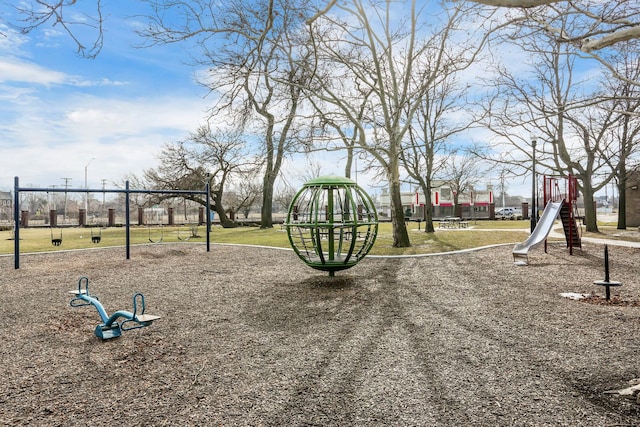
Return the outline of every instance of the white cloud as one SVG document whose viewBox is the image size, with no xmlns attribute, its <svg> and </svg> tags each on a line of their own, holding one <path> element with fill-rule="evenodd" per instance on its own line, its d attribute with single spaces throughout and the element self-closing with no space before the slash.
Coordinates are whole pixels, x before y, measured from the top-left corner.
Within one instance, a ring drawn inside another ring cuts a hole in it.
<svg viewBox="0 0 640 427">
<path fill-rule="evenodd" d="M 8 82 L 21 83 L 27 83 L 43 85 L 60 84 L 64 82 L 67 78 L 64 73 L 59 72 L 42 67 L 36 64 L 26 62 L 13 58 L 2 58 L 0 61 L 0 82 L 4 83 Z"/>
<path fill-rule="evenodd" d="M 17 84 L 29 84 L 46 86 L 55 85 L 65 85 L 77 87 L 100 87 L 123 86 L 128 84 L 127 82 L 103 78 L 92 80 L 43 67 L 33 63 L 10 57 L 8 58 L 0 58 L 0 83 Z M 0 90 L 7 90 L 9 86 L 4 86 Z"/>
<path fill-rule="evenodd" d="M 27 183 L 40 186 L 59 185 L 61 177 L 71 177 L 73 186 L 81 188 L 84 184 L 84 167 L 93 158 L 89 171 L 89 186 L 101 186 L 102 178 L 112 182 L 120 182 L 126 174 L 140 174 L 143 170 L 157 165 L 156 156 L 164 143 L 184 137 L 204 121 L 205 100 L 195 97 L 150 96 L 144 99 L 107 98 L 78 93 L 60 98 L 53 103 L 38 99 L 25 105 L 14 105 L 15 118 L 0 125 L 0 148 L 4 154 L 0 158 L 0 188 L 8 189 L 13 176 L 20 176 L 22 185 Z"/>
<path fill-rule="evenodd" d="M 0 32 L 3 34 L 0 37 L 0 52 L 4 52 L 6 54 L 15 54 L 21 51 L 23 45 L 28 41 L 27 37 L 23 36 L 14 30 L 7 27 L 6 25 L 0 24 Z"/>
</svg>

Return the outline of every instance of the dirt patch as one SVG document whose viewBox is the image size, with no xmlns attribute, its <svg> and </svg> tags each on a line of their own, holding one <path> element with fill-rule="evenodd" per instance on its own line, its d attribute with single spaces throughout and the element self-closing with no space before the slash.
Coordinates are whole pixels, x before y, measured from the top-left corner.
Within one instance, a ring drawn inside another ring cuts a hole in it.
<svg viewBox="0 0 640 427">
<path fill-rule="evenodd" d="M 439 426 L 462 425 L 638 425 L 640 406 L 633 400 L 603 393 L 626 386 L 628 380 L 640 377 L 640 307 L 636 304 L 580 302 L 561 297 L 562 291 L 602 295 L 604 290 L 592 284 L 603 276 L 603 247 L 589 245 L 571 257 L 562 244 L 550 245 L 547 254 L 535 249 L 526 267 L 515 267 L 509 246 L 469 253 L 415 258 L 369 258 L 333 278 L 305 266 L 291 251 L 214 245 L 208 254 L 201 244 L 165 244 L 132 248 L 131 259 L 125 261 L 123 248 L 23 256 L 20 270 L 13 270 L 13 258 L 0 257 L 3 276 L 0 288 L 0 355 L 3 361 L 3 379 L 0 383 L 0 425 L 80 426 L 126 424 L 155 425 L 420 425 Z M 76 288 L 79 277 L 89 276 L 91 293 L 98 295 L 108 312 L 131 308 L 133 293 L 144 292 L 149 313 L 163 316 L 151 326 L 123 333 L 118 339 L 102 341 L 92 334 L 100 319 L 93 307 L 70 308 L 68 291 Z M 616 301 L 640 301 L 640 250 L 609 246 L 611 277 L 624 285 L 615 290 Z"/>
<path fill-rule="evenodd" d="M 586 303 L 599 305 L 612 306 L 629 306 L 636 307 L 640 306 L 640 301 L 636 300 L 625 299 L 618 295 L 612 295 L 608 301 L 606 297 L 597 295 L 590 295 L 585 297 L 582 301 Z"/>
</svg>

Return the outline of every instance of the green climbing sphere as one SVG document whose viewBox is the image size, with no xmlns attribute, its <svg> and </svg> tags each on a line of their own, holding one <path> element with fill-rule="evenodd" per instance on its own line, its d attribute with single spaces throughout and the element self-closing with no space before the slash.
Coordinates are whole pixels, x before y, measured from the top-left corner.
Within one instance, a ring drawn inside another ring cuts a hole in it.
<svg viewBox="0 0 640 427">
<path fill-rule="evenodd" d="M 375 243 L 378 227 L 378 219 L 374 204 L 368 194 L 351 179 L 335 176 L 324 176 L 307 181 L 295 196 L 289 208 L 285 224 L 291 245 L 296 253 L 307 265 L 318 270 L 327 271 L 332 275 L 337 271 L 352 267 L 365 257 Z"/>
</svg>

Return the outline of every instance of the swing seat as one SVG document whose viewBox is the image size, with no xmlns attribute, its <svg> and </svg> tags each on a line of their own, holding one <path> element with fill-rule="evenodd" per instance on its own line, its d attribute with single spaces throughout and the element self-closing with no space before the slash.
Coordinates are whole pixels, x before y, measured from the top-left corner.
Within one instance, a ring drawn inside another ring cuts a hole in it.
<svg viewBox="0 0 640 427">
<path fill-rule="evenodd" d="M 191 225 L 189 233 L 186 237 L 182 237 L 180 233 L 181 231 L 179 227 L 177 231 L 177 236 L 178 240 L 183 241 L 188 241 L 192 238 L 199 238 L 198 231 L 198 225 Z"/>
<path fill-rule="evenodd" d="M 97 231 L 94 231 L 93 227 L 91 230 L 91 239 L 92 243 L 96 244 L 100 243 L 101 239 L 101 229 L 98 228 Z"/>
<path fill-rule="evenodd" d="M 62 236 L 63 238 L 62 232 L 62 228 L 59 229 L 59 237 L 54 237 L 54 235 L 53 228 L 50 228 L 51 238 L 51 242 L 53 246 L 61 246 L 62 242 Z M 58 235 L 58 233 L 55 234 Z"/>
</svg>

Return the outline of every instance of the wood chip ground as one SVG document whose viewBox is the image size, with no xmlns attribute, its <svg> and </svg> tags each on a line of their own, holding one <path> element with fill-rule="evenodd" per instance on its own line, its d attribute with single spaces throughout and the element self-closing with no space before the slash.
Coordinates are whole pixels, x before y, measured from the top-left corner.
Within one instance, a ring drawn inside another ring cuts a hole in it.
<svg viewBox="0 0 640 427">
<path fill-rule="evenodd" d="M 640 249 L 609 247 L 611 279 L 623 282 L 612 303 L 574 300 L 559 296 L 564 292 L 604 295 L 604 290 L 592 284 L 604 277 L 602 245 L 587 245 L 572 257 L 562 243 L 531 252 L 528 267 L 514 267 L 510 245 L 468 253 L 409 258 L 367 258 L 357 266 L 333 277 L 305 266 L 291 251 L 212 244 L 211 253 L 198 243 L 135 246 L 128 261 L 123 248 L 117 248 L 22 256 L 20 269 L 13 270 L 13 257 L 0 257 L 0 356 L 3 364 L 0 385 L 0 425 L 69 426 L 106 425 L 193 426 L 616 426 L 640 424 L 640 407 L 636 400 L 604 393 L 608 390 L 625 388 L 629 379 L 640 377 Z M 98 295 L 108 312 L 131 309 L 133 293 L 145 294 L 147 313 L 162 316 L 152 326 L 123 333 L 120 338 L 102 341 L 92 334 L 100 319 L 92 307 L 70 308 L 68 291 L 75 289 L 80 276 L 88 276 L 91 293 Z"/>
</svg>

